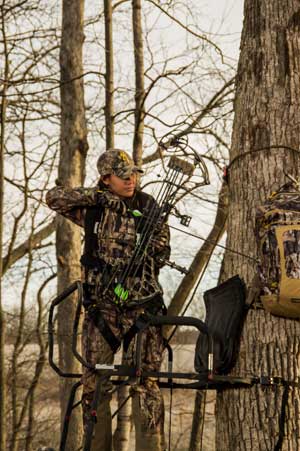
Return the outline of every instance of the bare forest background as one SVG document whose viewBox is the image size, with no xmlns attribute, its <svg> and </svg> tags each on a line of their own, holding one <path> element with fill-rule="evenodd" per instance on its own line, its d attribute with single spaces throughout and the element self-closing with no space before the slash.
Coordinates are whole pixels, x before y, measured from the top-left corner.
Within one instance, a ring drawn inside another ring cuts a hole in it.
<svg viewBox="0 0 300 451">
<path fill-rule="evenodd" d="M 206 167 L 211 185 L 206 185 L 205 171 L 198 169 L 180 189 L 176 206 L 179 213 L 194 216 L 186 230 L 178 217 L 170 217 L 172 236 L 172 260 L 189 268 L 188 274 L 182 275 L 167 267 L 161 273 L 169 314 L 183 314 L 192 299 L 188 312 L 197 316 L 204 314 L 200 296 L 206 288 L 222 280 L 239 273 L 249 288 L 256 270 L 257 247 L 253 233 L 256 207 L 286 181 L 285 172 L 299 178 L 300 9 L 298 0 L 244 0 L 244 16 L 238 66 L 231 56 L 240 35 L 232 33 L 230 7 L 225 16 L 210 19 L 204 4 L 191 0 L 186 2 L 145 0 L 92 2 L 80 0 L 47 1 L 27 0 L 2 0 L 0 9 L 1 27 L 0 262 L 0 450 L 28 451 L 51 445 L 57 448 L 61 423 L 72 381 L 58 378 L 48 367 L 46 323 L 50 300 L 80 276 L 81 232 L 78 227 L 47 211 L 44 202 L 45 193 L 57 180 L 65 186 L 95 185 L 98 177 L 95 167 L 97 156 L 109 146 L 125 147 L 145 170 L 141 185 L 153 195 L 163 179 L 168 159 L 174 153 L 192 162 L 195 150 L 202 158 L 202 169 Z M 221 451 L 267 451 L 271 450 L 296 451 L 300 447 L 299 386 L 297 382 L 300 374 L 299 321 L 276 317 L 261 309 L 253 309 L 247 314 L 237 363 L 231 375 L 279 377 L 292 383 L 221 390 L 216 394 L 216 450 Z M 170 435 L 170 450 L 204 449 L 202 438 L 205 395 L 204 391 L 195 393 L 194 400 L 181 393 L 177 399 L 179 426 Z M 75 300 L 71 295 L 58 309 L 55 333 L 57 360 L 65 371 L 79 373 L 81 368 L 69 351 Z M 133 449 L 129 402 L 116 420 L 115 451 Z M 80 449 L 82 432 L 81 412 L 79 407 L 73 411 L 67 447 L 70 451 Z M 222 183 L 222 167 L 230 159 L 227 185 Z M 182 414 L 188 410 L 193 422 L 182 423 Z M 122 402 L 126 392 L 120 392 L 115 404 Z M 226 226 L 227 242 L 221 241 Z M 228 19 L 229 29 L 222 26 Z M 209 451 L 215 446 L 210 441 Z"/>
<path fill-rule="evenodd" d="M 31 451 L 43 446 L 58 446 L 60 421 L 59 403 L 64 414 L 70 382 L 61 380 L 49 371 L 47 360 L 47 317 L 50 300 L 80 276 L 79 264 L 81 235 L 79 228 L 52 214 L 45 206 L 45 193 L 58 179 L 67 186 L 94 186 L 98 178 L 95 163 L 99 153 L 112 146 L 128 149 L 145 171 L 141 184 L 153 196 L 163 177 L 169 156 L 175 153 L 192 161 L 194 149 L 201 156 L 208 172 L 210 185 L 204 186 L 203 172 L 197 169 L 178 195 L 177 206 L 179 213 L 193 216 L 190 227 L 185 229 L 178 218 L 170 217 L 172 240 L 172 261 L 191 269 L 185 276 L 168 267 L 162 270 L 161 278 L 170 314 L 181 314 L 197 285 L 188 313 L 203 317 L 202 294 L 205 289 L 216 284 L 224 247 L 223 237 L 227 212 L 227 197 L 222 182 L 222 170 L 228 160 L 232 128 L 234 88 L 236 65 L 231 46 L 238 46 L 239 33 L 222 32 L 224 23 L 230 23 L 230 8 L 213 23 L 198 1 L 116 1 L 104 0 L 103 4 L 90 1 L 2 0 L 0 9 L 1 25 L 1 94 L 0 249 L 1 296 L 0 315 L 1 338 L 0 411 L 0 435 L 1 451 Z M 57 339 L 59 346 L 59 362 L 67 370 L 81 372 L 70 352 L 69 343 L 75 304 L 71 300 L 58 311 Z M 68 450 L 79 449 L 81 438 L 81 415 L 75 411 Z M 188 435 L 186 448 L 181 448 L 179 438 L 171 449 L 199 449 L 199 426 L 196 417 L 192 440 Z M 190 411 L 190 424 L 178 424 L 178 436 L 192 432 L 192 405 Z M 127 441 L 122 450 L 128 449 L 130 439 L 127 431 Z M 203 398 L 196 400 L 196 414 Z"/>
</svg>

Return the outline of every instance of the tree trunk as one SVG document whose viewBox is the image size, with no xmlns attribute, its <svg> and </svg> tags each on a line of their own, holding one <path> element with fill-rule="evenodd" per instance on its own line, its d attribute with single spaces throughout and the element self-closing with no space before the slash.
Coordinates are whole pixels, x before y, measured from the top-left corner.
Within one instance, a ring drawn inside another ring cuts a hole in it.
<svg viewBox="0 0 300 451">
<path fill-rule="evenodd" d="M 113 441 L 114 447 L 114 451 L 128 451 L 130 448 L 130 435 L 131 429 L 132 407 L 131 397 L 123 406 L 118 413 L 117 422 L 117 427 L 114 433 Z M 125 401 L 129 395 L 129 387 L 125 385 L 120 387 L 118 391 L 118 409 Z"/>
<path fill-rule="evenodd" d="M 299 173 L 299 154 L 282 146 L 299 149 L 300 129 L 299 96 L 300 88 L 299 69 L 300 23 L 299 2 L 295 0 L 280 1 L 266 0 L 257 1 L 245 0 L 245 14 L 237 79 L 235 109 L 229 177 L 229 210 L 227 247 L 242 254 L 226 251 L 223 264 L 222 280 L 239 273 L 249 285 L 256 270 L 255 262 L 241 254 L 256 258 L 257 252 L 254 235 L 255 208 L 285 181 L 283 169 L 297 177 Z M 267 387 L 256 386 L 250 389 L 230 389 L 219 393 L 217 399 L 217 450 L 227 451 L 250 450 L 262 451 L 273 450 L 278 438 L 283 386 Z M 262 310 L 250 310 L 244 329 L 239 357 L 234 374 L 280 376 L 293 381 L 299 374 L 300 336 L 300 326 L 298 321 L 274 317 Z M 283 450 L 297 450 L 300 446 L 299 389 L 290 388 L 286 416 Z M 262 148 L 270 149 L 257 151 Z"/>
<path fill-rule="evenodd" d="M 6 448 L 6 388 L 5 365 L 5 317 L 2 302 L 2 283 L 3 267 L 2 256 L 3 234 L 3 216 L 4 210 L 3 206 L 4 200 L 4 158 L 5 136 L 6 104 L 6 95 L 8 84 L 9 66 L 8 53 L 5 29 L 4 6 L 6 1 L 3 1 L 1 8 L 1 21 L 2 37 L 4 49 L 4 77 L 1 95 L 1 120 L 0 125 L 1 129 L 0 140 L 0 449 L 4 451 Z"/>
<path fill-rule="evenodd" d="M 205 416 L 206 390 L 197 390 L 195 398 L 193 418 L 191 434 L 189 447 L 189 451 L 197 451 L 202 450 L 203 440 L 203 432 Z"/>
<path fill-rule="evenodd" d="M 82 185 L 84 180 L 84 174 L 85 160 L 88 147 L 87 142 L 87 131 L 85 118 L 83 80 L 81 76 L 83 72 L 82 59 L 82 48 L 84 39 L 83 28 L 83 20 L 84 0 L 63 0 L 63 15 L 60 57 L 61 77 L 61 147 L 59 166 L 59 182 L 64 185 L 72 187 Z M 80 228 L 61 217 L 57 217 L 57 243 L 56 247 L 58 267 L 58 292 L 61 292 L 74 281 L 80 278 L 80 267 L 79 262 L 81 250 L 80 241 Z M 80 364 L 74 359 L 71 349 L 71 338 L 72 324 L 76 303 L 76 295 L 59 305 L 58 314 L 58 326 L 59 360 L 60 366 L 69 372 L 80 372 Z M 75 451 L 80 447 L 82 438 L 82 421 L 80 409 L 76 408 L 73 413 L 68 436 L 67 451 Z M 63 419 L 71 386 L 75 380 L 62 379 L 61 384 L 61 414 Z"/>
<path fill-rule="evenodd" d="M 133 149 L 133 157 L 136 164 L 141 168 L 142 162 L 143 142 L 144 120 L 145 113 L 144 104 L 144 98 L 145 94 L 144 89 L 144 64 L 143 41 L 142 21 L 141 14 L 141 0 L 132 0 L 132 12 L 133 34 L 134 47 L 135 69 L 135 81 L 136 85 L 135 96 L 135 123 Z"/>
<path fill-rule="evenodd" d="M 114 104 L 113 100 L 114 90 L 114 79 L 113 50 L 113 38 L 112 15 L 112 0 L 104 0 L 104 7 L 105 29 L 105 57 L 106 61 L 105 84 L 105 94 L 106 98 L 105 107 L 106 135 L 106 145 L 107 149 L 114 147 Z"/>
</svg>

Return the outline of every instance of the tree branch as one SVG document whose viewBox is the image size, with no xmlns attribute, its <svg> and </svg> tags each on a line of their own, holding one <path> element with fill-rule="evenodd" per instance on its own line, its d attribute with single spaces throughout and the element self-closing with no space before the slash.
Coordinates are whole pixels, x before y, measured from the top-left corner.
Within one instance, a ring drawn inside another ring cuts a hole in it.
<svg viewBox="0 0 300 451">
<path fill-rule="evenodd" d="M 221 87 L 219 91 L 213 95 L 213 96 L 192 122 L 192 123 L 188 125 L 185 129 L 171 136 L 170 140 L 175 141 L 173 140 L 179 139 L 193 132 L 195 128 L 205 116 L 209 113 L 217 106 L 220 99 L 227 95 L 226 90 L 235 82 L 235 77 L 233 77 Z M 152 162 L 162 156 L 162 149 L 159 145 L 158 148 L 152 154 L 148 156 L 143 159 L 143 164 L 147 164 Z M 171 142 L 164 142 L 164 148 L 168 148 Z"/>
<path fill-rule="evenodd" d="M 40 230 L 20 245 L 11 251 L 9 255 L 6 255 L 3 259 L 3 275 L 9 270 L 11 266 L 28 253 L 30 247 L 31 245 L 32 250 L 40 246 L 41 242 L 45 239 L 52 233 L 55 231 L 55 219 L 52 222 L 42 229 Z"/>
<path fill-rule="evenodd" d="M 153 0 L 146 0 L 151 3 L 158 8 L 172 20 L 182 28 L 197 38 L 198 38 L 204 41 L 213 46 L 219 55 L 220 55 L 222 63 L 223 63 L 223 54 L 220 48 L 214 43 L 210 40 L 204 35 L 203 34 L 201 35 L 195 32 L 185 25 L 179 20 L 164 9 L 157 3 Z"/>
<path fill-rule="evenodd" d="M 177 316 L 179 315 L 190 292 L 202 271 L 210 259 L 213 252 L 217 244 L 223 235 L 225 231 L 226 222 L 228 214 L 228 201 L 227 186 L 224 182 L 219 195 L 219 202 L 214 225 L 206 240 L 198 251 L 190 267 L 187 275 L 182 280 L 175 293 L 168 309 L 168 315 L 173 316 Z M 165 336 L 169 335 L 170 331 L 174 326 L 165 327 L 164 332 Z"/>
</svg>

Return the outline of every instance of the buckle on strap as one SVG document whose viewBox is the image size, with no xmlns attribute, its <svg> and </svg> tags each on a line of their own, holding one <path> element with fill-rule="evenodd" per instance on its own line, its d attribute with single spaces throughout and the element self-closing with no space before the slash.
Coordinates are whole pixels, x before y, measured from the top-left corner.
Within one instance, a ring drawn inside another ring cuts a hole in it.
<svg viewBox="0 0 300 451">
<path fill-rule="evenodd" d="M 285 385 L 286 380 L 285 382 L 281 377 L 263 376 L 260 376 L 259 381 L 259 383 L 263 386 L 284 385 Z"/>
</svg>

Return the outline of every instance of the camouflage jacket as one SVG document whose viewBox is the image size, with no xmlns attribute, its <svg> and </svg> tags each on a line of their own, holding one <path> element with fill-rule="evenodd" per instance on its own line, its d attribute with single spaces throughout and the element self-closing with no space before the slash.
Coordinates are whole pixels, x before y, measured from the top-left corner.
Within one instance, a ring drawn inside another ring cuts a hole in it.
<svg viewBox="0 0 300 451">
<path fill-rule="evenodd" d="M 138 190 L 133 197 L 125 200 L 105 189 L 96 188 L 66 188 L 59 186 L 50 190 L 46 196 L 46 202 L 50 208 L 69 219 L 78 225 L 84 227 L 87 233 L 85 221 L 88 211 L 99 208 L 101 212 L 101 219 L 96 228 L 97 242 L 93 256 L 101 262 L 103 268 L 106 264 L 112 274 L 111 268 L 124 268 L 132 260 L 138 241 L 142 250 L 138 255 L 146 254 L 143 271 L 130 269 L 134 275 L 129 275 L 126 282 L 131 288 L 134 298 L 147 298 L 153 290 L 157 292 L 160 288 L 157 279 L 158 270 L 163 264 L 163 259 L 168 259 L 170 254 L 169 237 L 169 229 L 166 223 L 158 224 L 152 224 L 150 240 L 143 248 L 144 241 L 140 236 L 147 228 L 147 219 L 156 213 L 157 205 L 153 197 Z M 104 292 L 110 277 L 103 278 L 103 271 L 94 271 L 90 269 L 86 273 L 85 279 L 89 283 L 97 286 L 97 298 Z M 135 211 L 142 213 L 140 218 L 135 217 Z"/>
<path fill-rule="evenodd" d="M 60 186 L 56 186 L 48 191 L 46 195 L 46 202 L 49 208 L 69 219 L 76 224 L 84 228 L 84 223 L 86 208 L 94 206 L 98 204 L 98 196 L 100 192 L 99 187 L 87 188 L 80 187 L 78 188 L 67 188 Z"/>
</svg>

